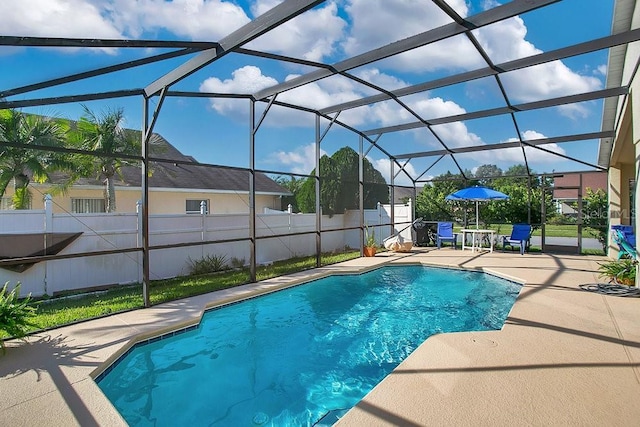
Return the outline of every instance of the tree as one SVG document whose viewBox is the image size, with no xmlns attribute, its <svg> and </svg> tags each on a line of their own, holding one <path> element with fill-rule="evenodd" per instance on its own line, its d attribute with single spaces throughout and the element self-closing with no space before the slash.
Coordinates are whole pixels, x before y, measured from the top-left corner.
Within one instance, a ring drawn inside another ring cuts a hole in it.
<svg viewBox="0 0 640 427">
<path fill-rule="evenodd" d="M 95 174 L 97 178 L 105 181 L 105 202 L 106 212 L 116 212 L 115 175 L 121 176 L 121 168 L 126 165 L 136 165 L 137 162 L 119 156 L 141 155 L 141 142 L 135 132 L 125 130 L 122 126 L 124 115 L 123 109 L 108 110 L 100 115 L 97 115 L 87 107 L 83 105 L 84 113 L 77 123 L 76 129 L 72 134 L 73 142 L 78 148 L 89 151 L 96 151 L 95 155 L 81 155 L 80 159 L 81 175 L 88 176 Z"/>
<path fill-rule="evenodd" d="M 453 203 L 445 200 L 446 196 L 460 189 L 481 183 L 510 196 L 508 200 L 487 202 L 479 204 L 480 218 L 487 223 L 520 223 L 541 224 L 542 191 L 539 178 L 528 177 L 525 165 L 516 165 L 503 172 L 494 165 L 482 165 L 477 169 L 476 176 L 479 180 L 464 180 L 462 175 L 448 172 L 435 178 L 430 185 L 425 186 L 423 190 L 418 196 L 416 202 L 416 215 L 432 221 L 438 221 L 442 220 L 463 222 L 465 217 L 474 217 L 475 203 Z M 550 191 L 545 196 L 545 203 L 547 212 L 553 212 L 553 202 Z M 498 171 L 502 173 L 501 177 L 483 180 L 479 175 L 495 176 Z"/>
<path fill-rule="evenodd" d="M 587 194 L 583 201 L 583 224 L 589 228 L 587 232 L 599 240 L 606 254 L 608 242 L 608 196 L 604 190 L 600 189 L 594 192 L 591 188 L 587 188 Z"/>
<path fill-rule="evenodd" d="M 65 138 L 68 128 L 63 121 L 30 114 L 25 114 L 17 110 L 9 109 L 0 111 L 0 142 L 5 142 L 22 145 L 18 147 L 4 145 L 0 154 L 0 197 L 4 196 L 7 187 L 12 179 L 14 183 L 13 208 L 18 209 L 29 209 L 32 194 L 28 188 L 31 182 L 43 183 L 50 180 L 50 173 L 60 170 L 70 170 L 74 167 L 66 155 L 53 151 L 24 148 L 28 146 L 37 146 L 57 148 L 64 146 Z"/>
<path fill-rule="evenodd" d="M 531 224 L 535 227 L 542 222 L 542 195 L 541 182 L 539 177 L 527 177 L 528 172 L 525 165 L 514 165 L 505 171 L 502 177 L 492 180 L 492 187 L 497 190 L 509 195 L 511 197 L 500 204 L 486 206 L 485 214 L 494 222 L 519 223 L 527 223 Z M 544 199 L 546 213 L 554 212 L 552 194 L 547 192 Z M 531 174 L 536 174 L 532 170 Z"/>
<path fill-rule="evenodd" d="M 450 221 L 454 219 L 460 222 L 464 221 L 464 210 L 460 206 L 445 200 L 446 196 L 456 191 L 466 187 L 467 183 L 461 174 L 453 174 L 449 171 L 433 179 L 430 185 L 425 185 L 423 189 L 416 197 L 416 216 L 431 221 Z"/>
<path fill-rule="evenodd" d="M 358 174 L 359 154 L 349 147 L 343 147 L 330 157 L 325 155 L 320 158 L 320 199 L 323 213 L 330 215 L 343 212 L 348 209 L 357 209 L 359 205 L 359 185 Z M 364 192 L 363 190 L 364 209 L 374 208 L 378 202 L 383 203 L 388 203 L 389 199 L 388 187 L 380 172 L 365 158 L 363 164 Z M 296 196 L 298 207 L 302 212 L 315 212 L 315 178 L 311 177 L 305 180 Z M 310 174 L 315 174 L 315 169 Z"/>
<path fill-rule="evenodd" d="M 282 204 L 281 208 L 285 210 L 290 203 L 294 211 L 299 211 L 297 203 L 296 197 L 305 181 L 304 179 L 292 176 L 288 179 L 284 176 L 280 176 L 274 179 L 274 181 L 284 188 L 290 191 L 293 194 L 290 196 L 282 196 Z"/>
<path fill-rule="evenodd" d="M 498 166 L 494 165 L 490 165 L 482 165 L 478 167 L 475 174 L 474 173 L 475 178 L 479 181 L 481 185 L 488 185 L 488 180 L 483 178 L 490 178 L 502 176 L 503 172 Z"/>
</svg>

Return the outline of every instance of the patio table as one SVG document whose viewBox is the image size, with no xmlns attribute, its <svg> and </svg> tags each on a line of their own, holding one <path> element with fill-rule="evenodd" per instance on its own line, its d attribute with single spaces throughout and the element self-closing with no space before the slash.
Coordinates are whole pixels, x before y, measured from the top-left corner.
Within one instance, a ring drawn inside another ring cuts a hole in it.
<svg viewBox="0 0 640 427">
<path fill-rule="evenodd" d="M 482 247 L 482 243 L 485 238 L 489 238 L 489 252 L 493 252 L 494 244 L 494 237 L 495 231 L 488 229 L 461 229 L 462 237 L 462 250 L 470 248 L 472 252 L 479 251 L 487 249 Z M 471 234 L 471 246 L 466 245 L 466 238 L 467 234 Z"/>
</svg>

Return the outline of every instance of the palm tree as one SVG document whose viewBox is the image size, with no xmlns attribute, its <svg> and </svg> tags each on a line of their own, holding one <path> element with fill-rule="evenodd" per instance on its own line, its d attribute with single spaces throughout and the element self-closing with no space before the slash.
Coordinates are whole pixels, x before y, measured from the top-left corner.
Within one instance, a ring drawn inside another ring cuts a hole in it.
<svg viewBox="0 0 640 427">
<path fill-rule="evenodd" d="M 31 201 L 31 193 L 28 187 L 31 181 L 39 183 L 47 182 L 50 178 L 49 173 L 58 170 L 68 170 L 72 167 L 67 156 L 53 150 L 25 148 L 29 146 L 58 147 L 64 146 L 68 126 L 62 121 L 31 114 L 25 114 L 20 111 L 12 109 L 0 110 L 0 197 L 4 196 L 7 187 L 13 179 L 14 183 L 13 208 L 18 209 L 28 209 Z M 20 146 L 6 145 L 1 143 L 19 144 Z"/>
<path fill-rule="evenodd" d="M 121 176 L 121 168 L 126 165 L 131 165 L 137 162 L 118 157 L 133 155 L 139 156 L 141 152 L 141 143 L 134 132 L 128 131 L 122 127 L 124 116 L 123 108 L 108 110 L 100 115 L 97 115 L 87 107 L 83 105 L 84 113 L 78 122 L 76 129 L 72 134 L 72 139 L 77 147 L 84 150 L 95 151 L 96 155 L 86 156 L 81 156 L 80 164 L 85 176 L 95 174 L 97 178 L 105 182 L 105 202 L 106 212 L 116 212 L 116 199 L 114 179 L 116 175 Z"/>
</svg>

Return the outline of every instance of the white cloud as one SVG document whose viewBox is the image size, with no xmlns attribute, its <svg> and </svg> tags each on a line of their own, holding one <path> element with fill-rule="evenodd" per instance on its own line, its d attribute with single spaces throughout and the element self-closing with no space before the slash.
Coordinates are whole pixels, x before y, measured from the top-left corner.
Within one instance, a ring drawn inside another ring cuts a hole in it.
<svg viewBox="0 0 640 427">
<path fill-rule="evenodd" d="M 9 1 L 0 1 L 0 24 L 4 34 L 27 36 L 118 39 L 132 37 L 139 37 L 143 34 L 166 30 L 180 37 L 202 40 L 218 40 L 251 20 L 241 7 L 230 1 L 210 0 L 174 0 L 170 2 L 163 0 L 111 0 L 107 1 L 93 0 L 31 0 Z"/>
<path fill-rule="evenodd" d="M 344 45 L 345 52 L 349 55 L 356 55 L 452 22 L 450 18 L 439 8 L 430 2 L 419 2 L 408 0 L 400 0 L 392 2 L 388 0 L 350 0 L 345 7 L 352 20 L 352 27 Z M 385 67 L 403 71 L 420 72 L 442 69 L 460 68 L 467 69 L 480 65 L 481 58 L 466 38 L 462 36 L 416 49 L 410 52 L 394 56 L 391 60 L 384 60 Z M 464 0 L 454 0 L 448 3 L 461 15 L 466 17 L 468 8 Z"/>
<path fill-rule="evenodd" d="M 338 8 L 335 2 L 328 2 L 324 7 L 312 9 L 300 15 L 277 28 L 272 30 L 248 44 L 247 48 L 261 50 L 299 57 L 313 61 L 321 61 L 334 53 L 338 42 L 343 38 L 345 28 L 347 24 L 338 14 Z M 276 6 L 279 1 L 267 0 L 259 0 L 252 9 L 257 16 Z"/>
<path fill-rule="evenodd" d="M 231 79 L 221 80 L 215 77 L 211 77 L 205 80 L 200 86 L 200 91 L 205 92 L 236 93 L 241 94 L 249 94 L 278 83 L 274 78 L 263 75 L 259 67 L 253 66 L 246 66 L 233 71 Z"/>
<path fill-rule="evenodd" d="M 518 163 L 523 163 L 524 159 L 521 147 L 513 147 L 508 148 L 483 152 L 478 152 L 478 157 L 484 161 L 490 161 L 494 162 L 499 161 Z M 525 147 L 528 164 L 543 164 L 561 162 L 565 160 L 563 158 L 536 148 L 530 147 Z M 533 130 L 527 130 L 522 133 L 523 141 L 547 138 L 544 134 Z M 546 150 L 560 154 L 565 155 L 566 151 L 556 143 L 547 144 L 540 146 Z M 519 141 L 513 137 L 504 142 L 515 142 Z"/>
<path fill-rule="evenodd" d="M 608 67 L 607 64 L 602 64 L 598 66 L 594 72 L 594 74 L 599 75 L 606 76 Z"/>
<path fill-rule="evenodd" d="M 602 81 L 596 77 L 580 75 L 572 70 L 559 60 L 503 74 L 502 79 L 508 94 L 512 102 L 529 102 L 592 91 L 602 88 Z M 516 17 L 479 29 L 475 32 L 478 39 L 495 64 L 542 53 L 542 51 L 526 40 L 527 29 L 521 17 Z M 584 117 L 589 111 L 583 106 L 567 106 L 560 109 L 560 113 L 573 117 Z"/>
<path fill-rule="evenodd" d="M 66 37 L 122 38 L 122 32 L 103 16 L 103 9 L 85 0 L 31 0 L 9 1 L 0 1 L 0 25 L 3 34 L 15 36 Z"/>
<path fill-rule="evenodd" d="M 290 90 L 279 95 L 276 100 L 315 109 L 320 109 L 327 106 L 349 101 L 364 96 L 363 87 L 339 75 Z M 211 77 L 202 82 L 199 91 L 204 92 L 233 93 L 250 94 L 267 87 L 275 85 L 279 82 L 272 77 L 264 75 L 259 67 L 251 66 L 245 66 L 233 72 L 231 78 L 222 80 L 216 77 Z M 266 125 L 277 126 L 309 126 L 314 124 L 314 115 L 274 105 L 267 116 Z M 213 109 L 219 113 L 242 120 L 246 120 L 248 113 L 247 102 L 230 99 L 212 99 L 211 104 Z M 377 114 L 371 114 L 370 107 L 362 109 L 354 109 L 345 111 L 339 116 L 339 120 L 353 126 L 357 126 L 375 119 Z M 378 78 L 392 81 L 393 78 L 377 73 Z M 286 81 L 296 76 L 288 75 Z"/>
<path fill-rule="evenodd" d="M 211 0 L 174 0 L 170 2 L 163 0 L 111 0 L 111 4 L 108 8 L 109 15 L 117 26 L 133 36 L 138 37 L 143 33 L 167 30 L 181 37 L 186 37 L 196 40 L 204 40 L 217 41 L 250 21 L 250 19 L 241 7 L 231 1 Z"/>
<path fill-rule="evenodd" d="M 367 158 L 372 164 L 382 175 L 385 180 L 389 183 L 390 181 L 390 174 L 391 168 L 389 159 L 382 159 L 376 160 L 371 158 L 367 156 Z M 400 172 L 394 180 L 395 185 L 413 185 L 412 181 L 408 178 L 404 172 Z M 405 165 L 404 169 L 411 177 L 416 178 L 418 174 L 416 172 L 414 168 L 411 163 Z M 400 169 L 397 164 L 393 166 L 396 174 L 399 170 Z"/>
<path fill-rule="evenodd" d="M 315 167 L 315 143 L 311 143 L 306 145 L 298 147 L 293 151 L 278 151 L 271 154 L 267 160 L 268 163 L 282 165 L 288 167 L 288 171 L 301 174 L 309 174 Z M 320 148 L 320 156 L 327 155 L 326 151 Z"/>
<path fill-rule="evenodd" d="M 212 77 L 208 78 L 202 82 L 199 88 L 200 92 L 227 93 L 250 94 L 258 90 L 277 84 L 277 80 L 263 75 L 258 67 L 252 66 L 246 66 L 235 70 L 232 74 L 232 78 L 223 80 L 216 77 Z M 248 115 L 248 104 L 246 100 L 216 98 L 211 100 L 211 106 L 217 112 L 227 117 L 236 118 L 239 120 L 245 120 Z"/>
</svg>

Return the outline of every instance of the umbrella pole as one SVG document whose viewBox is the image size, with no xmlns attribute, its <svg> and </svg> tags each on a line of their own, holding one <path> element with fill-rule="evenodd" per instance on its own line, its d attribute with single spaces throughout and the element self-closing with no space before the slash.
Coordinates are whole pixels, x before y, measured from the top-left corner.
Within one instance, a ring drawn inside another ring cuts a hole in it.
<svg viewBox="0 0 640 427">
<path fill-rule="evenodd" d="M 479 203 L 480 202 L 476 201 L 476 229 L 479 229 L 479 212 L 478 207 Z"/>
</svg>

